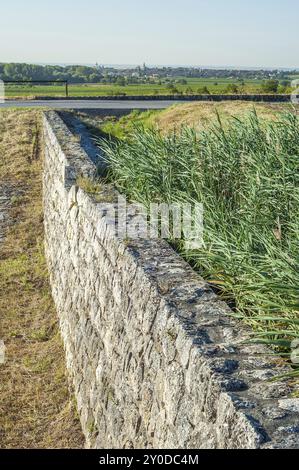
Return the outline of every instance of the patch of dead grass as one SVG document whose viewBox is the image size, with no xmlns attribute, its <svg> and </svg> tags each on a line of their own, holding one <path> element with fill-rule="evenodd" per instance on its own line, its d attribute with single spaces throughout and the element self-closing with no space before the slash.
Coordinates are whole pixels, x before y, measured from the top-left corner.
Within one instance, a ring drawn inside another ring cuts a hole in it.
<svg viewBox="0 0 299 470">
<path fill-rule="evenodd" d="M 0 248 L 0 338 L 3 339 L 7 348 L 5 365 L 0 365 L 0 448 L 79 448 L 85 445 L 74 401 L 68 385 L 65 369 L 65 358 L 54 306 L 51 296 L 43 250 L 43 221 L 41 180 L 42 170 L 41 134 L 40 129 L 41 116 L 39 110 L 2 110 L 0 114 L 0 187 L 4 182 L 13 188 L 10 215 L 14 223 L 9 228 L 5 241 Z"/>
</svg>

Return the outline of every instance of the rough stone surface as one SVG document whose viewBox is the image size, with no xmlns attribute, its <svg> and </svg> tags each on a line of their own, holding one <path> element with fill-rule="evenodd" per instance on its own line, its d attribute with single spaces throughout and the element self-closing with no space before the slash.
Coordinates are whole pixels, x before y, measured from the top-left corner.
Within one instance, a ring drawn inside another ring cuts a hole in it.
<svg viewBox="0 0 299 470">
<path fill-rule="evenodd" d="M 290 399 L 280 400 L 279 403 L 279 407 L 283 410 L 285 410 L 299 413 L 299 398 L 294 398 L 296 399 Z"/>
<path fill-rule="evenodd" d="M 249 333 L 244 326 L 229 316 L 230 309 L 216 297 L 204 281 L 162 240 L 140 240 L 127 242 L 117 239 L 100 204 L 76 185 L 77 175 L 92 176 L 96 167 L 55 112 L 46 112 L 44 119 L 45 155 L 44 188 L 45 242 L 53 295 L 57 307 L 66 353 L 68 370 L 74 384 L 80 417 L 88 448 L 233 448 L 299 448 L 298 419 L 298 408 L 281 406 L 290 396 L 292 389 L 284 382 L 269 382 L 270 378 L 285 371 L 263 346 L 243 344 Z"/>
</svg>

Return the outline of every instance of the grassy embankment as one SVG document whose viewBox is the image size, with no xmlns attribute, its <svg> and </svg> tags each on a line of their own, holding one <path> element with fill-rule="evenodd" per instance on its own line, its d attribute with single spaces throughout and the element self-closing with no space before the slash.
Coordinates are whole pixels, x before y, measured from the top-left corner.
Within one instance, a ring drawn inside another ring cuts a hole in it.
<svg viewBox="0 0 299 470">
<path fill-rule="evenodd" d="M 160 111 L 153 110 L 145 112 L 135 111 L 118 119 L 110 117 L 103 119 L 99 118 L 98 127 L 106 134 L 119 138 L 125 138 L 130 135 L 136 125 L 142 125 L 148 128 L 152 127 L 157 128 L 164 134 L 168 133 L 183 126 L 191 127 L 198 131 L 202 130 L 216 121 L 216 110 L 220 114 L 222 122 L 226 125 L 230 120 L 232 116 L 238 117 L 255 109 L 260 117 L 268 119 L 275 119 L 282 111 L 291 111 L 292 107 L 287 104 L 280 104 L 237 102 L 223 102 L 219 103 L 205 102 L 199 102 L 195 103 L 183 103 L 178 105 L 174 105 L 164 110 Z M 90 119 L 85 115 L 81 113 L 81 118 L 88 123 L 94 124 L 96 118 Z"/>
<path fill-rule="evenodd" d="M 204 206 L 204 248 L 189 252 L 182 241 L 176 244 L 178 249 L 212 286 L 216 286 L 222 298 L 235 306 L 235 312 L 254 328 L 254 336 L 262 342 L 280 346 L 288 355 L 292 339 L 299 337 L 299 264 L 299 120 L 293 112 L 285 115 L 279 112 L 286 107 L 258 106 L 258 116 L 255 112 L 247 113 L 249 105 L 223 105 L 219 108 L 223 121 L 216 115 L 210 120 L 214 107 L 191 103 L 160 112 L 136 116 L 146 127 L 133 129 L 134 116 L 123 118 L 121 124 L 116 123 L 114 135 L 121 138 L 100 143 L 110 164 L 110 178 L 130 199 L 142 202 L 147 206 L 152 202 L 202 202 Z M 113 124 L 105 122 L 103 129 L 113 133 Z M 238 112 L 238 118 L 228 119 L 229 115 L 233 110 Z M 299 376 L 298 368 L 293 374 Z M 189 124 L 181 129 L 180 124 Z"/>
<path fill-rule="evenodd" d="M 56 314 L 51 296 L 43 250 L 43 219 L 41 186 L 42 166 L 42 157 L 40 125 L 40 112 L 33 110 L 29 111 L 4 110 L 0 112 L 0 188 L 4 183 L 10 187 L 12 192 L 10 215 L 13 223 L 8 229 L 4 243 L 0 247 L 0 339 L 3 339 L 7 348 L 5 365 L 0 365 L 0 448 L 73 448 L 82 447 L 84 443 L 74 401 L 70 392 L 65 372 L 64 351 L 59 332 Z"/>
</svg>

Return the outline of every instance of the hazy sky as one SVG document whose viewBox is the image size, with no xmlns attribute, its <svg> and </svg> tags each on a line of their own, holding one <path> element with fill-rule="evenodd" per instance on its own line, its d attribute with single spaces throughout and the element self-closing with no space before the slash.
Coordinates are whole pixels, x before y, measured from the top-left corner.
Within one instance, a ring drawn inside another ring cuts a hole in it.
<svg viewBox="0 0 299 470">
<path fill-rule="evenodd" d="M 46 3 L 39 0 L 20 0 L 6 1 L 0 2 L 0 62 L 17 61 L 27 62 L 76 63 L 141 64 L 166 64 L 289 67 L 299 67 L 299 31 L 298 27 L 299 7 L 299 0 L 117 0 L 50 0 Z"/>
</svg>

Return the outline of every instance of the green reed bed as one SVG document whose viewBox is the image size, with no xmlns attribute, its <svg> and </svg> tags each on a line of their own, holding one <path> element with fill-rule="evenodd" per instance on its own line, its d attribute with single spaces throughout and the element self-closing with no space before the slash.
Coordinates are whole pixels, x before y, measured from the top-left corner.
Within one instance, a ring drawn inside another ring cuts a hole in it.
<svg viewBox="0 0 299 470">
<path fill-rule="evenodd" d="M 254 327 L 254 334 L 260 341 L 282 347 L 289 353 L 292 340 L 299 337 L 299 121 L 296 115 L 288 114 L 273 122 L 259 120 L 257 113 L 253 112 L 241 119 L 233 118 L 229 125 L 223 126 L 220 120 L 209 129 L 197 133 L 188 127 L 164 136 L 157 129 L 136 128 L 127 140 L 107 140 L 98 142 L 110 166 L 109 177 L 130 199 L 141 202 L 148 206 L 150 202 L 201 202 L 204 206 L 204 248 L 188 251 L 183 242 L 178 244 L 178 250 L 200 273 L 207 281 L 217 287 L 223 299 L 234 304 L 236 314 L 243 318 Z M 293 373 L 299 375 L 299 368 Z"/>
</svg>

